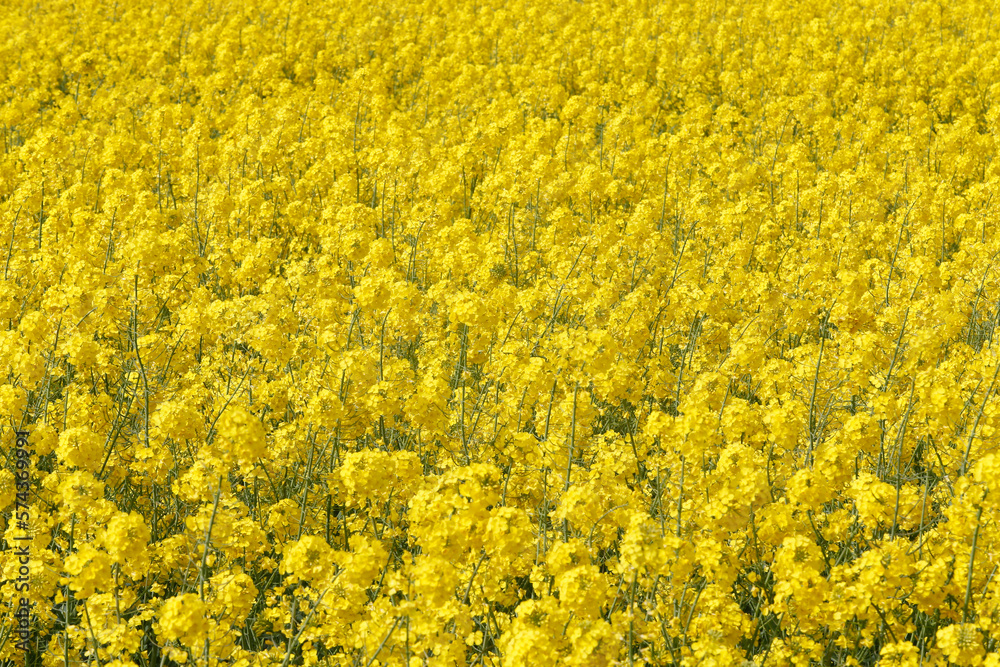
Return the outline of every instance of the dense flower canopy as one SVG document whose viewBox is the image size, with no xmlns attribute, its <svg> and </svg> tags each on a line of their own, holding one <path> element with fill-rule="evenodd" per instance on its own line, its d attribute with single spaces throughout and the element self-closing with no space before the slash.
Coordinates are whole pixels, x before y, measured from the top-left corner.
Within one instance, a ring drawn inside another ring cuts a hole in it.
<svg viewBox="0 0 1000 667">
<path fill-rule="evenodd" d="M 0 619 L 13 618 L 20 599 L 14 543 L 30 545 L 31 638 L 27 650 L 0 628 L 0 659 L 42 665 L 563 665 L 1000 665 L 1000 385 L 1000 264 L 1000 134 L 1000 23 L 984 0 L 670 1 L 628 0 L 248 1 L 10 0 L 0 23 L 0 319 L 0 394 L 4 463 L 0 476 Z M 18 521 L 13 431 L 30 432 L 30 520 Z"/>
</svg>

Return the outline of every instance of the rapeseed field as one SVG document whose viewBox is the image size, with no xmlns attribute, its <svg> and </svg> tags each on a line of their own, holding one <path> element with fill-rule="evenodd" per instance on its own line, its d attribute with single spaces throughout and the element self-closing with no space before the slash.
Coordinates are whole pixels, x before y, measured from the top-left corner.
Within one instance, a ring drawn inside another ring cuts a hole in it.
<svg viewBox="0 0 1000 667">
<path fill-rule="evenodd" d="M 5 0 L 0 17 L 0 424 L 0 664 L 53 667 L 449 666 L 1000 665 L 1000 215 L 1000 15 L 988 0 L 367 0 Z"/>
</svg>

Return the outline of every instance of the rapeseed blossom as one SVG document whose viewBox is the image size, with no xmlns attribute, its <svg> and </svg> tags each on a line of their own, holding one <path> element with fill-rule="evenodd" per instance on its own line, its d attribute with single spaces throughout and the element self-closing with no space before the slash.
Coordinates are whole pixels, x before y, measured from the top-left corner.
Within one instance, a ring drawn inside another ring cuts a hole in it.
<svg viewBox="0 0 1000 667">
<path fill-rule="evenodd" d="M 868 0 L 823 3 L 469 0 L 300 3 L 268 1 L 11 1 L 0 26 L 0 418 L 4 458 L 0 475 L 0 661 L 34 665 L 496 665 L 1000 665 L 1000 359 L 995 341 L 1000 314 L 999 32 L 989 2 Z M 6 631 L 23 598 L 34 612 L 26 650 Z M 15 431 L 28 431 L 29 459 L 15 452 Z"/>
</svg>

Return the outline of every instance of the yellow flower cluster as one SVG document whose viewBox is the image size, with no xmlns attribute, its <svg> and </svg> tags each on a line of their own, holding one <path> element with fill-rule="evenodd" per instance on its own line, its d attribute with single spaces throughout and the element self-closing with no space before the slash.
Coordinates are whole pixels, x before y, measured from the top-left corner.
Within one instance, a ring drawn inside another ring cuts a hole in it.
<svg viewBox="0 0 1000 667">
<path fill-rule="evenodd" d="M 590 0 L 207 1 L 10 0 L 0 23 L 0 451 L 0 662 L 31 665 L 378 666 L 1000 665 L 1000 143 L 1000 23 L 985 0 L 704 1 Z M 27 430 L 32 455 L 25 497 L 13 455 L 14 430 Z M 7 628 L 24 597 L 33 613 L 27 650 Z"/>
</svg>

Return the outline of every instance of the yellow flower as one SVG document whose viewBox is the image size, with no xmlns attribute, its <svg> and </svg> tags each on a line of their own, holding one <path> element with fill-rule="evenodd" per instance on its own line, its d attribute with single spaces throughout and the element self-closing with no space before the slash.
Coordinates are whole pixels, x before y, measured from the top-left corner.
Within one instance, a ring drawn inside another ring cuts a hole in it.
<svg viewBox="0 0 1000 667">
<path fill-rule="evenodd" d="M 237 567 L 232 570 L 223 571 L 214 575 L 211 580 L 211 598 L 210 605 L 213 617 L 218 625 L 222 626 L 237 627 L 246 620 L 258 595 L 258 589 L 249 575 Z"/>
<path fill-rule="evenodd" d="M 245 470 L 250 470 L 259 459 L 267 458 L 267 444 L 265 430 L 260 421 L 245 408 L 238 406 L 229 406 L 220 418 L 217 425 L 217 444 Z"/>
<path fill-rule="evenodd" d="M 961 665 L 981 665 L 986 655 L 981 632 L 974 624 L 963 623 L 954 624 L 938 629 L 936 635 L 938 647 L 942 650 L 951 662 Z"/>
<path fill-rule="evenodd" d="M 10 470 L 0 470 L 0 510 L 4 510 L 14 501 L 16 492 L 15 476 Z"/>
<path fill-rule="evenodd" d="M 331 568 L 333 561 L 331 557 L 332 551 L 329 545 L 321 537 L 310 535 L 302 536 L 298 541 L 287 544 L 281 566 L 282 571 L 291 575 L 293 579 L 301 579 L 311 582 L 321 581 L 331 574 Z"/>
<path fill-rule="evenodd" d="M 911 643 L 906 641 L 899 641 L 890 643 L 882 646 L 879 657 L 879 665 L 899 665 L 909 667 L 915 666 L 920 664 L 920 651 L 918 647 Z"/>
<path fill-rule="evenodd" d="M 91 472 L 98 472 L 104 460 L 106 438 L 102 437 L 88 427 L 80 426 L 67 429 L 59 435 L 59 444 L 56 450 L 59 459 L 68 465 Z"/>
<path fill-rule="evenodd" d="M 144 576 L 149 565 L 149 553 L 147 548 L 150 537 L 150 531 L 143 518 L 139 513 L 133 511 L 127 514 L 120 513 L 113 517 L 107 525 L 105 531 L 100 535 L 101 542 L 114 562 L 123 566 L 126 573 L 135 580 Z"/>
<path fill-rule="evenodd" d="M 158 616 L 158 635 L 167 640 L 180 642 L 184 646 L 198 650 L 202 648 L 209 631 L 210 621 L 207 612 L 207 606 L 196 593 L 185 593 L 167 599 L 160 608 Z"/>
<path fill-rule="evenodd" d="M 92 595 L 98 590 L 107 591 L 111 590 L 114 584 L 111 571 L 112 559 L 106 552 L 100 550 L 92 544 L 86 543 L 79 547 L 76 552 L 70 554 L 65 561 L 64 568 L 69 577 L 70 588 L 75 591 L 77 596 L 81 598 L 86 598 Z"/>
</svg>

